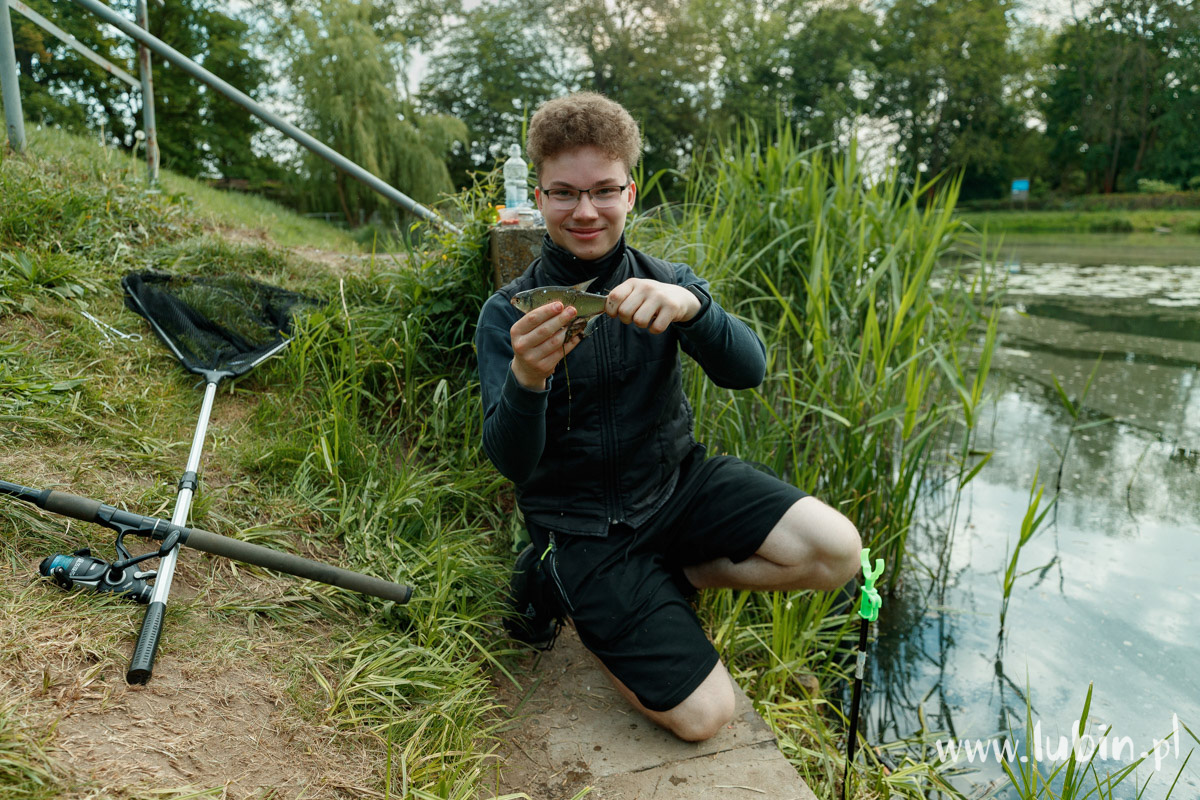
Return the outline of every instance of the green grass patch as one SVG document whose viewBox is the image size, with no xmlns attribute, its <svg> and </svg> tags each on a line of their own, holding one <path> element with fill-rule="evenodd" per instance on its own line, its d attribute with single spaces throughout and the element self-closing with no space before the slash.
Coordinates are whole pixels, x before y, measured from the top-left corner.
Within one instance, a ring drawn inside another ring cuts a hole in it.
<svg viewBox="0 0 1200 800">
<path fill-rule="evenodd" d="M 1008 232 L 1033 233 L 1057 232 L 1070 233 L 1122 233 L 1167 231 L 1175 233 L 1200 234 L 1200 208 L 1156 208 L 1152 209 L 1104 210 L 1085 211 L 1073 210 L 964 212 L 960 214 L 962 220 L 978 230 L 986 230 L 992 234 Z"/>
</svg>

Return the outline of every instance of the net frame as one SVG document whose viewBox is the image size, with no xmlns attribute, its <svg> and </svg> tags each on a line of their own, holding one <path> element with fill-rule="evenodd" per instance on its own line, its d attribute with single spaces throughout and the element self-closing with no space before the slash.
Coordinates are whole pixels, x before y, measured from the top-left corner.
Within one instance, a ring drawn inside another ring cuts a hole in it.
<svg viewBox="0 0 1200 800">
<path fill-rule="evenodd" d="M 303 294 L 279 288 L 239 275 L 175 275 L 154 270 L 129 272 L 121 281 L 127 307 L 147 320 L 156 334 L 186 369 L 211 381 L 243 375 L 288 345 L 291 339 L 294 313 L 303 308 L 320 306 L 320 301 Z"/>
</svg>

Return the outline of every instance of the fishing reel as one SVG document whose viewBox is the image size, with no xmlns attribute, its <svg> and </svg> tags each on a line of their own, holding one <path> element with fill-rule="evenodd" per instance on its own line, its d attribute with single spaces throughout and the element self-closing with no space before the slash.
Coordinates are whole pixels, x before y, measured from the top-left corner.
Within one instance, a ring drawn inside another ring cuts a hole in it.
<svg viewBox="0 0 1200 800">
<path fill-rule="evenodd" d="M 135 565 L 152 558 L 161 558 L 177 544 L 178 536 L 170 537 L 159 550 L 133 557 L 124 546 L 122 541 L 126 531 L 120 531 L 114 544 L 120 560 L 111 563 L 91 554 L 90 548 L 83 548 L 70 555 L 53 555 L 43 560 L 38 568 L 42 576 L 51 578 L 61 587 L 68 590 L 76 586 L 82 586 L 98 592 L 109 592 L 125 596 L 139 603 L 149 604 L 154 587 L 147 582 L 157 576 L 157 570 L 144 571 L 132 569 Z"/>
<path fill-rule="evenodd" d="M 156 575 L 155 571 L 144 572 L 123 568 L 92 555 L 88 548 L 83 548 L 70 555 L 55 555 L 42 560 L 39 570 L 43 576 L 52 578 L 61 587 L 68 590 L 76 586 L 82 586 L 100 592 L 109 592 L 126 595 L 137 602 L 147 605 L 152 593 L 152 586 L 146 581 Z"/>
</svg>

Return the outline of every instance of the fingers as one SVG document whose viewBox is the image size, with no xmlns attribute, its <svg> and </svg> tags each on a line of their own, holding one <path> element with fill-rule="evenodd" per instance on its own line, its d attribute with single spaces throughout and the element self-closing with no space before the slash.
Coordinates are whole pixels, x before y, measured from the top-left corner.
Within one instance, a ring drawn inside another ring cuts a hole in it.
<svg viewBox="0 0 1200 800">
<path fill-rule="evenodd" d="M 665 331 L 671 323 L 682 318 L 687 298 L 679 297 L 679 291 L 691 298 L 690 294 L 680 287 L 651 280 L 633 278 L 624 282 L 610 292 L 606 304 L 605 313 L 627 324 L 633 324 L 654 334 L 659 334 Z"/>
<path fill-rule="evenodd" d="M 563 307 L 559 301 L 532 310 L 517 320 L 509 330 L 514 354 L 512 368 L 514 375 L 522 385 L 535 390 L 543 389 L 547 378 L 553 373 L 559 361 L 578 344 L 580 337 L 576 336 L 566 342 L 566 328 L 578 313 L 574 307 Z"/>
</svg>

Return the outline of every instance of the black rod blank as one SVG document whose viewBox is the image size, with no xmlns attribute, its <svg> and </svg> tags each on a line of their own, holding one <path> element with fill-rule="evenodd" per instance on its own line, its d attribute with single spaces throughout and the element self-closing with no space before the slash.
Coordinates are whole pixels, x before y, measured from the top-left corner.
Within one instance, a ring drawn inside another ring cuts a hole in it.
<svg viewBox="0 0 1200 800">
<path fill-rule="evenodd" d="M 173 532 L 179 532 L 181 544 L 208 553 L 403 604 L 411 598 L 412 587 L 355 572 L 200 529 L 174 525 L 167 520 L 135 514 L 86 498 L 54 490 L 38 490 L 0 480 L 0 492 L 35 504 L 48 511 L 83 521 L 120 529 L 160 541 Z"/>
</svg>

